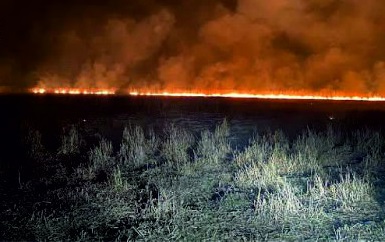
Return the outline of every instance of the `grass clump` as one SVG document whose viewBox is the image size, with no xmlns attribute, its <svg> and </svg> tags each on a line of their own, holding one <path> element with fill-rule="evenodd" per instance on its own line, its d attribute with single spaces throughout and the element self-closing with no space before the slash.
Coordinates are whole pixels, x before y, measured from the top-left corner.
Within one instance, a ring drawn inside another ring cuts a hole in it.
<svg viewBox="0 0 385 242">
<path fill-rule="evenodd" d="M 113 171 L 110 179 L 110 183 L 112 187 L 116 190 L 121 191 L 127 191 L 128 189 L 128 184 L 123 175 L 121 170 L 120 166 L 116 166 Z"/>
<path fill-rule="evenodd" d="M 91 150 L 89 154 L 89 158 L 91 163 L 91 165 L 95 170 L 107 168 L 113 161 L 114 160 L 112 143 L 104 139 L 102 139 L 99 143 L 99 145 L 92 149 Z"/>
<path fill-rule="evenodd" d="M 261 189 L 269 191 L 272 190 L 279 190 L 285 183 L 284 177 L 280 176 L 278 168 L 272 161 L 268 163 L 264 163 L 260 164 L 258 163 L 254 163 L 248 166 L 241 169 L 236 173 L 235 177 L 235 181 L 237 185 L 243 188 L 257 189 Z"/>
<path fill-rule="evenodd" d="M 340 174 L 340 181 L 337 183 L 331 184 L 328 189 L 331 198 L 336 204 L 340 204 L 343 211 L 357 211 L 357 209 L 364 208 L 368 205 L 374 204 L 377 202 L 373 199 L 374 191 L 373 185 L 369 182 L 361 178 L 358 178 L 356 174 L 348 171 L 345 175 Z"/>
<path fill-rule="evenodd" d="M 218 125 L 213 133 L 206 130 L 201 133 L 201 139 L 199 140 L 195 159 L 198 160 L 210 163 L 218 163 L 226 158 L 230 151 L 230 145 L 228 141 L 230 129 L 226 119 L 219 125 Z"/>
<path fill-rule="evenodd" d="M 81 148 L 84 144 L 84 140 L 81 137 L 78 131 L 79 130 L 74 127 L 76 126 L 71 126 L 71 127 L 68 133 L 62 135 L 61 140 L 61 145 L 58 150 L 58 154 L 61 155 L 75 155 L 80 153 L 81 152 Z"/>
<path fill-rule="evenodd" d="M 84 180 L 91 180 L 106 181 L 111 173 L 112 174 L 114 168 L 116 164 L 116 160 L 113 154 L 113 150 L 112 143 L 104 139 L 99 142 L 99 145 L 93 148 L 89 152 L 89 164 L 85 165 L 81 164 L 80 166 L 76 168 L 76 176 Z"/>
<path fill-rule="evenodd" d="M 191 155 L 189 152 L 195 142 L 195 138 L 191 133 L 184 129 L 180 127 L 178 127 L 172 124 L 166 128 L 165 133 L 165 138 L 161 145 L 161 153 L 163 158 L 170 167 L 179 168 L 183 164 L 185 164 L 190 161 Z"/>
<path fill-rule="evenodd" d="M 244 149 L 245 150 L 241 152 L 237 150 L 236 149 L 234 156 L 234 160 L 235 164 L 239 167 L 242 167 L 250 165 L 256 162 L 266 163 L 268 160 L 273 150 L 273 145 L 267 137 L 267 136 L 263 135 L 263 136 L 258 135 L 251 143 L 251 144 Z"/>
<path fill-rule="evenodd" d="M 143 165 L 146 165 L 151 162 L 154 158 L 158 149 L 159 144 L 158 140 L 153 131 L 148 132 L 150 137 L 146 138 L 143 130 L 141 127 L 137 126 L 134 127 L 130 125 L 124 129 L 123 134 L 122 141 L 118 155 L 119 160 L 122 164 L 135 167 L 139 167 Z"/>
</svg>

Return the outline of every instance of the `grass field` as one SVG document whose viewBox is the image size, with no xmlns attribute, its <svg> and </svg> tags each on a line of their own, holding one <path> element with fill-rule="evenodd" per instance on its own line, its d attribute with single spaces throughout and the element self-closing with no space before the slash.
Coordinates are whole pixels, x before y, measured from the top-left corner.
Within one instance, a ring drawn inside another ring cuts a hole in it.
<svg viewBox="0 0 385 242">
<path fill-rule="evenodd" d="M 129 125 L 124 129 L 120 146 L 114 148 L 109 140 L 101 139 L 97 145 L 88 145 L 78 128 L 73 127 L 62 134 L 61 145 L 56 151 L 49 151 L 43 146 L 40 131 L 32 130 L 25 136 L 26 158 L 30 165 L 14 174 L 15 187 L 2 189 L 3 196 L 0 226 L 0 240 L 75 241 L 118 240 L 159 241 L 163 240 L 210 241 L 296 241 L 300 240 L 341 241 L 356 241 L 360 240 L 385 241 L 385 139 L 378 131 L 362 130 L 346 133 L 330 128 L 321 132 L 306 130 L 291 141 L 280 131 L 254 135 L 246 148 L 230 145 L 229 136 L 232 130 L 226 119 L 212 131 L 207 130 L 197 134 L 176 125 L 168 125 L 161 134 L 135 126 Z"/>
</svg>

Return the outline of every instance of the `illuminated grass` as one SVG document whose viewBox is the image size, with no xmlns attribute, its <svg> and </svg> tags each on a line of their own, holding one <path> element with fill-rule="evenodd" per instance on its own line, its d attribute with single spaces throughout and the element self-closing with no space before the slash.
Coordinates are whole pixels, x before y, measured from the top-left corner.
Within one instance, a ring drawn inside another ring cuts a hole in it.
<svg viewBox="0 0 385 242">
<path fill-rule="evenodd" d="M 108 168 L 113 161 L 114 160 L 113 153 L 112 143 L 104 139 L 102 139 L 97 147 L 94 148 L 90 150 L 89 156 L 91 167 L 95 170 L 104 169 Z"/>
<path fill-rule="evenodd" d="M 228 124 L 225 119 L 220 125 L 218 125 L 213 133 L 206 130 L 201 133 L 201 138 L 198 142 L 198 144 L 195 158 L 197 161 L 201 160 L 205 162 L 212 163 L 218 163 L 224 160 L 230 151 L 230 145 L 227 139 L 229 135 L 229 128 Z"/>
<path fill-rule="evenodd" d="M 72 126 L 69 131 L 69 132 L 62 135 L 61 140 L 61 145 L 59 149 L 58 150 L 58 154 L 63 155 L 70 155 L 79 154 L 81 151 L 81 146 L 84 145 L 84 140 L 82 140 L 78 131 L 75 127 L 76 126 Z"/>
<path fill-rule="evenodd" d="M 195 142 L 194 137 L 191 133 L 184 129 L 171 124 L 170 126 L 166 127 L 165 134 L 165 138 L 161 146 L 161 153 L 163 158 L 169 166 L 177 168 L 191 160 L 191 157 L 188 152 Z"/>
<path fill-rule="evenodd" d="M 235 241 L 287 240 L 292 241 L 313 240 L 330 241 L 372 240 L 381 241 L 385 239 L 384 178 L 381 168 L 385 157 L 383 138 L 380 134 L 367 131 L 358 131 L 352 134 L 341 134 L 329 128 L 324 132 L 305 131 L 294 140 L 290 140 L 280 131 L 255 136 L 247 147 L 234 150 L 230 144 L 231 124 L 224 120 L 211 132 L 206 130 L 197 135 L 176 125 L 168 125 L 160 135 L 132 126 L 125 128 L 119 149 L 115 151 L 109 141 L 102 139 L 97 146 L 89 147 L 87 163 L 80 163 L 71 170 L 61 168 L 61 162 L 67 164 L 64 154 L 77 154 L 80 143 L 80 134 L 74 130 L 63 136 L 57 157 L 51 158 L 57 166 L 54 174 L 28 182 L 30 186 L 23 186 L 23 197 L 30 193 L 30 201 L 18 205 L 21 212 L 15 215 L 11 207 L 0 214 L 6 219 L 0 224 L 4 229 L 1 235 L 3 240 L 69 240 L 73 241 L 108 240 L 134 240 L 143 241 L 164 240 Z M 30 145 L 33 155 L 41 143 L 41 137 L 38 133 L 29 140 L 36 140 L 36 146 Z M 23 229 L 23 234 L 17 233 L 15 229 Z"/>
<path fill-rule="evenodd" d="M 122 141 L 118 155 L 118 157 L 121 163 L 128 166 L 139 167 L 143 165 L 146 165 L 152 162 L 156 152 L 158 151 L 159 142 L 153 131 L 150 131 L 148 137 L 149 138 L 145 137 L 145 134 L 142 128 L 138 126 L 133 127 L 130 125 L 124 129 L 123 134 Z"/>
</svg>

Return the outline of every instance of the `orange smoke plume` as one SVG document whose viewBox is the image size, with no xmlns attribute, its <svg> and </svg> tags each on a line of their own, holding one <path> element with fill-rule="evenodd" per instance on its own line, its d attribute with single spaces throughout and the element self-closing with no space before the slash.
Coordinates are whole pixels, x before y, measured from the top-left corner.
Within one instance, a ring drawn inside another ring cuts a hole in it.
<svg viewBox="0 0 385 242">
<path fill-rule="evenodd" d="M 140 5 L 146 10 L 138 17 L 128 15 L 110 15 L 94 23 L 90 20 L 66 25 L 54 34 L 55 42 L 47 44 L 50 54 L 43 59 L 34 74 L 36 91 L 44 86 L 45 92 L 74 93 L 96 92 L 100 90 L 115 90 L 107 93 L 131 93 L 150 94 L 181 94 L 186 93 L 204 95 L 241 96 L 258 95 L 285 95 L 293 93 L 297 97 L 336 97 L 336 99 L 385 97 L 385 29 L 383 25 L 385 21 L 385 1 L 369 0 L 364 3 L 354 0 L 232 0 L 210 0 L 208 1 L 183 1 L 183 3 L 160 3 L 156 5 Z"/>
</svg>

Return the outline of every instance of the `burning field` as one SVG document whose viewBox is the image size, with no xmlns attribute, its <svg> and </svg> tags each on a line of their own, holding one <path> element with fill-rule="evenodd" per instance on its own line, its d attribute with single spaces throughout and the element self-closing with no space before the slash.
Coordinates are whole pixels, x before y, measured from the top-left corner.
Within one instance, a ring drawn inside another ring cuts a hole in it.
<svg viewBox="0 0 385 242">
<path fill-rule="evenodd" d="M 42 0 L 40 4 L 30 4 L 24 7 L 29 12 L 18 11 L 18 5 L 12 1 L 4 1 L 0 14 L 7 19 L 4 30 L 9 33 L 3 36 L 0 49 L 0 90 L 7 92 L 24 92 L 32 89 L 38 92 L 81 93 L 171 93 L 190 93 L 226 95 L 233 93 L 248 95 L 253 94 L 312 96 L 333 97 L 385 97 L 384 55 L 384 3 L 374 0 L 367 1 L 365 5 L 356 0 L 330 0 L 326 1 L 312 0 L 277 0 L 271 1 L 255 0 L 190 0 L 181 2 L 172 0 L 129 2 L 117 0 L 92 4 L 88 1 L 78 2 L 73 0 L 65 5 L 59 2 Z"/>
<path fill-rule="evenodd" d="M 385 241 L 385 26 L 385 3 L 377 0 L 360 1 L 356 0 L 113 0 L 109 1 L 95 0 L 41 0 L 25 3 L 18 0 L 2 0 L 0 4 L 0 137 L 0 240 L 55 241 L 137 241 L 287 241 Z"/>
</svg>

